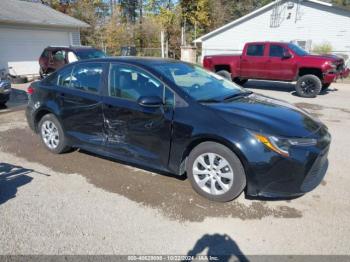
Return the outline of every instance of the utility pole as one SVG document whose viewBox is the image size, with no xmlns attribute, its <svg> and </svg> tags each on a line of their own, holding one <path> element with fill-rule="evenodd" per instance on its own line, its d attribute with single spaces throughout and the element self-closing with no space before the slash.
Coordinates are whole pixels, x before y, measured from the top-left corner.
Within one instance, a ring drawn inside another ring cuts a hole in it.
<svg viewBox="0 0 350 262">
<path fill-rule="evenodd" d="M 161 57 L 164 58 L 165 57 L 164 42 L 165 37 L 164 36 L 164 30 L 162 30 L 161 33 Z"/>
</svg>

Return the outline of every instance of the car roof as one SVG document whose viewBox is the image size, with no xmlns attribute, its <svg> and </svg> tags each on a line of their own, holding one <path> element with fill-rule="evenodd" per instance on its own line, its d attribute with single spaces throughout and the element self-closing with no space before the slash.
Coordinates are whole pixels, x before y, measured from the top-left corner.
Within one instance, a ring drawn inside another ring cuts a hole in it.
<svg viewBox="0 0 350 262">
<path fill-rule="evenodd" d="M 75 63 L 77 63 L 96 62 L 118 62 L 134 64 L 142 65 L 147 66 L 152 66 L 166 63 L 170 64 L 171 63 L 187 63 L 182 61 L 173 59 L 154 57 L 146 57 L 126 56 L 120 56 L 118 57 L 111 57 L 99 58 L 82 60 Z"/>
<path fill-rule="evenodd" d="M 69 50 L 73 51 L 90 50 L 98 50 L 98 49 L 93 47 L 87 46 L 49 46 L 44 49 L 46 50 Z"/>
<path fill-rule="evenodd" d="M 254 44 L 281 44 L 285 45 L 286 44 L 290 44 L 287 42 L 282 42 L 284 41 L 279 42 L 273 41 L 274 42 L 268 41 L 259 41 L 255 42 L 249 42 L 245 43 L 248 45 L 249 43 L 249 45 Z"/>
</svg>

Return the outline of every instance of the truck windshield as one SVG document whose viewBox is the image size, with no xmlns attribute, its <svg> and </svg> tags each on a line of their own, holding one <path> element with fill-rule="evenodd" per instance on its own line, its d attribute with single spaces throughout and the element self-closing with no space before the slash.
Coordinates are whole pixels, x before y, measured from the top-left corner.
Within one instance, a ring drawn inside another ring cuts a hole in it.
<svg viewBox="0 0 350 262">
<path fill-rule="evenodd" d="M 206 70 L 199 66 L 183 63 L 170 63 L 164 64 L 165 63 L 155 65 L 155 69 L 187 93 L 196 100 L 202 102 L 219 102 L 228 97 L 233 97 L 242 93 L 246 93 L 243 88 L 224 78 L 216 74 Z"/>
<path fill-rule="evenodd" d="M 106 57 L 106 55 L 103 51 L 96 49 L 85 49 L 83 50 L 78 50 L 75 52 L 79 59 L 81 60 L 97 58 L 102 58 Z"/>
<path fill-rule="evenodd" d="M 293 52 L 299 56 L 304 56 L 309 55 L 309 53 L 299 46 L 294 44 L 288 44 L 288 46 Z"/>
</svg>

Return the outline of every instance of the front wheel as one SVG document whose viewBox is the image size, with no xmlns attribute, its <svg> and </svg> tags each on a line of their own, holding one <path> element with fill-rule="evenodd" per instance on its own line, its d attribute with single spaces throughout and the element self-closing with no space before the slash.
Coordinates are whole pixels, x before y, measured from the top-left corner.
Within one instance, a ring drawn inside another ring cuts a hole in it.
<svg viewBox="0 0 350 262">
<path fill-rule="evenodd" d="M 225 202 L 233 200 L 241 194 L 246 184 L 246 178 L 243 166 L 238 157 L 230 149 L 223 145 L 213 142 L 205 142 L 200 144 L 192 150 L 188 158 L 186 169 L 188 177 L 194 190 L 201 195 L 211 200 L 221 202 Z"/>
<path fill-rule="evenodd" d="M 299 96 L 307 98 L 313 98 L 317 96 L 320 92 L 322 87 L 322 83 L 320 79 L 317 76 L 313 75 L 304 75 L 298 79 L 296 86 L 296 91 Z"/>
<path fill-rule="evenodd" d="M 66 142 L 66 139 L 61 125 L 58 119 L 52 114 L 47 114 L 40 120 L 39 124 L 39 128 L 41 139 L 45 147 L 51 152 L 56 154 L 60 154 L 65 152 L 69 150 L 69 148 Z"/>
</svg>

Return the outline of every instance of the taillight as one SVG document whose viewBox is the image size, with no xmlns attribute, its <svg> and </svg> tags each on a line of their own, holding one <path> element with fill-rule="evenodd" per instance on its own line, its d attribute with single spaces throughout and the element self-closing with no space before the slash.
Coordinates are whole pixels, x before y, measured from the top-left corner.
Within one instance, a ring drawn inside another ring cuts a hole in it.
<svg viewBox="0 0 350 262">
<path fill-rule="evenodd" d="M 210 57 L 205 57 L 203 61 L 203 67 L 209 69 L 210 69 L 212 65 L 211 61 L 212 62 Z"/>
<path fill-rule="evenodd" d="M 34 93 L 35 89 L 31 86 L 30 85 L 27 89 L 27 93 L 30 95 L 32 95 Z"/>
</svg>

